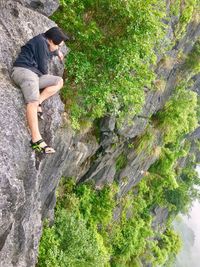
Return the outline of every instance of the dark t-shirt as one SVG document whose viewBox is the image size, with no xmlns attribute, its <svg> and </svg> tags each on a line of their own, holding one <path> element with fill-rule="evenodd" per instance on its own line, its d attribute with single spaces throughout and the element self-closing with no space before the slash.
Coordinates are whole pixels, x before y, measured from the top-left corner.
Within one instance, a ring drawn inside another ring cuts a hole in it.
<svg viewBox="0 0 200 267">
<path fill-rule="evenodd" d="M 31 70 L 40 76 L 48 73 L 48 62 L 52 57 L 54 55 L 58 55 L 58 51 L 51 52 L 49 49 L 47 40 L 44 35 L 45 34 L 39 34 L 28 41 L 25 45 L 21 47 L 21 51 L 13 65 L 15 67 L 21 67 L 26 68 Z"/>
</svg>

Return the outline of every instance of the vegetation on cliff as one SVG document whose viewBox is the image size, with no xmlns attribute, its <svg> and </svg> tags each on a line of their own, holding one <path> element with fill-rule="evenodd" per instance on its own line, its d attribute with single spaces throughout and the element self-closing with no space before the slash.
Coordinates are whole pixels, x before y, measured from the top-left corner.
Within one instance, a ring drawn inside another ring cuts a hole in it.
<svg viewBox="0 0 200 267">
<path fill-rule="evenodd" d="M 45 228 L 40 245 L 39 262 L 38 266 L 44 267 L 91 266 L 137 266 L 141 260 L 150 262 L 155 266 L 162 264 L 169 260 L 178 250 L 180 246 L 180 240 L 169 226 L 161 232 L 152 229 L 152 225 L 153 217 L 151 213 L 153 195 L 148 202 L 146 195 L 151 194 L 155 195 L 157 193 L 152 191 L 144 181 L 138 187 L 133 189 L 125 198 L 116 199 L 117 187 L 114 185 L 106 186 L 100 191 L 95 191 L 91 185 L 87 184 L 77 186 L 71 183 L 73 180 L 68 180 L 61 184 L 58 194 L 58 201 L 55 213 L 56 217 L 54 226 L 50 228 Z M 119 218 L 113 219 L 113 212 L 117 212 L 118 209 L 119 214 Z"/>
<path fill-rule="evenodd" d="M 72 124 L 75 128 L 79 128 L 79 122 L 80 118 L 92 121 L 106 114 L 115 114 L 120 121 L 125 115 L 129 114 L 133 115 L 139 113 L 144 103 L 144 87 L 152 88 L 155 77 L 153 69 L 157 58 L 153 47 L 161 48 L 161 40 L 165 32 L 165 25 L 161 20 L 165 15 L 165 6 L 158 0 L 150 0 L 124 1 L 116 0 L 112 2 L 108 0 L 100 1 L 63 0 L 59 9 L 52 17 L 59 25 L 73 36 L 74 41 L 69 44 L 71 50 L 67 59 L 66 64 L 67 73 L 66 78 L 65 87 L 62 93 L 62 98 L 66 105 L 67 110 L 71 118 Z"/>
<path fill-rule="evenodd" d="M 199 71 L 199 41 L 197 41 L 192 51 L 184 58 L 185 62 L 180 69 L 180 76 L 175 83 L 173 93 L 163 109 L 153 115 L 143 135 L 137 138 L 137 144 L 129 144 L 130 149 L 134 149 L 138 153 L 145 149 L 148 154 L 159 153 L 159 158 L 151 167 L 138 185 L 132 188 L 126 196 L 119 197 L 117 184 L 105 185 L 102 190 L 96 190 L 92 184 L 85 184 L 75 185 L 74 179 L 63 178 L 58 191 L 54 226 L 45 226 L 40 245 L 38 267 L 96 266 L 115 267 L 142 266 L 146 263 L 150 263 L 154 266 L 170 265 L 181 246 L 181 242 L 177 234 L 172 230 L 171 222 L 179 212 L 187 212 L 193 200 L 200 197 L 196 186 L 200 185 L 199 178 L 194 170 L 195 164 L 195 158 L 190 148 L 190 142 L 186 140 L 186 136 L 196 128 L 199 120 L 198 116 L 199 112 L 196 93 L 187 90 L 191 83 L 191 76 Z M 131 1 L 109 0 L 95 1 L 62 0 L 60 9 L 54 14 L 53 19 L 63 28 L 72 34 L 75 39 L 71 45 L 71 51 L 66 61 L 67 77 L 62 96 L 74 128 L 79 128 L 80 119 L 86 119 L 92 121 L 106 114 L 114 114 L 120 122 L 127 113 L 132 116 L 139 113 L 144 103 L 144 88 L 155 89 L 155 75 L 154 70 L 156 62 L 155 48 L 162 53 L 160 44 L 165 32 L 165 26 L 162 20 L 165 16 L 165 6 L 158 0 L 149 1 L 143 0 Z M 195 10 L 196 0 L 186 0 L 182 6 L 178 0 L 170 5 L 170 15 L 179 17 L 175 34 L 175 38 L 181 37 Z M 164 224 L 156 225 L 156 208 L 167 210 L 167 218 Z M 115 167 L 118 172 L 125 167 L 128 161 L 127 156 L 123 153 L 117 158 Z M 162 144 L 158 149 L 154 149 L 155 131 L 161 131 Z M 179 163 L 185 159 L 184 169 Z"/>
<path fill-rule="evenodd" d="M 194 199 L 199 198 L 199 193 L 196 186 L 200 185 L 200 181 L 197 174 L 194 170 L 196 160 L 192 154 L 184 169 L 179 168 L 178 162 L 190 153 L 190 143 L 185 140 L 185 135 L 197 127 L 197 105 L 196 94 L 188 91 L 183 86 L 178 88 L 163 110 L 154 117 L 152 123 L 163 132 L 163 144 L 160 157 L 151 167 L 146 175 L 138 185 L 132 188 L 126 196 L 119 197 L 117 184 L 107 185 L 101 191 L 96 191 L 91 184 L 84 184 L 76 186 L 73 180 L 63 178 L 59 188 L 55 216 L 55 225 L 50 228 L 46 227 L 40 244 L 39 263 L 40 267 L 84 266 L 142 266 L 142 262 L 150 263 L 154 266 L 170 264 L 180 248 L 181 241 L 171 228 L 171 220 L 180 212 L 187 212 Z M 155 218 L 154 212 L 157 207 L 166 209 L 168 213 L 168 218 L 164 225 L 153 226 Z M 124 167 L 124 155 L 117 160 L 116 168 Z M 144 138 L 145 142 L 152 144 L 151 138 Z M 186 96 L 192 99 L 186 102 Z"/>
</svg>

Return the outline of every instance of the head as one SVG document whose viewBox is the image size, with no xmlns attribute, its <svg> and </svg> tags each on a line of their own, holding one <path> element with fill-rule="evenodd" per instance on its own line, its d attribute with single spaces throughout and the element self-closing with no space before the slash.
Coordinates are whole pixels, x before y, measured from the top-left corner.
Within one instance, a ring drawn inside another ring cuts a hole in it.
<svg viewBox="0 0 200 267">
<path fill-rule="evenodd" d="M 64 42 L 64 41 L 68 41 L 69 39 L 69 37 L 65 34 L 63 33 L 59 27 L 54 27 L 50 28 L 48 31 L 47 30 L 44 34 L 47 39 L 49 46 L 50 51 L 54 51 L 58 49 L 60 45 L 61 46 Z"/>
</svg>

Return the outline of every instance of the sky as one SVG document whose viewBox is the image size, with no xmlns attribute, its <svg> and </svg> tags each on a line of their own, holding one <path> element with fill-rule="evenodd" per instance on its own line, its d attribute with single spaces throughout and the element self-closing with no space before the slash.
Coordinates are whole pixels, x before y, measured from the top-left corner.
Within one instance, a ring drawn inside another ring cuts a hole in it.
<svg viewBox="0 0 200 267">
<path fill-rule="evenodd" d="M 183 241 L 183 248 L 182 250 L 177 257 L 177 260 L 173 267 L 200 267 L 200 204 L 197 200 L 193 204 L 192 208 L 188 216 L 180 216 L 174 223 L 175 230 L 179 232 L 181 234 Z M 199 177 L 200 175 L 200 165 L 197 169 L 199 173 Z"/>
</svg>

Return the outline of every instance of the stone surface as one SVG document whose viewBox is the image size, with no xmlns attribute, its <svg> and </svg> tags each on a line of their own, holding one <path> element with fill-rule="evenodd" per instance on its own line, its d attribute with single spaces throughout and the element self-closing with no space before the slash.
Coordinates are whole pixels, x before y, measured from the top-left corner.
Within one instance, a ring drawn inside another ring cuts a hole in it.
<svg viewBox="0 0 200 267">
<path fill-rule="evenodd" d="M 0 1 L 0 32 L 1 36 L 0 43 L 0 103 L 1 109 L 0 122 L 0 177 L 1 181 L 0 202 L 0 245 L 1 249 L 0 256 L 0 264 L 5 267 L 20 266 L 35 266 L 39 239 L 41 234 L 42 224 L 41 220 L 44 203 L 51 209 L 51 200 L 47 200 L 58 180 L 59 173 L 53 174 L 45 179 L 51 181 L 51 186 L 45 188 L 41 188 L 41 180 L 45 178 L 46 168 L 37 164 L 37 160 L 29 145 L 30 136 L 28 132 L 25 117 L 25 108 L 23 98 L 19 88 L 14 85 L 9 76 L 13 61 L 19 51 L 22 44 L 35 35 L 55 25 L 55 24 L 45 17 L 36 12 L 22 6 L 18 3 L 13 1 Z M 48 127 L 47 134 L 45 133 L 46 129 L 44 129 L 44 133 L 47 139 L 53 143 L 54 132 L 58 129 L 61 123 L 60 113 L 64 108 L 58 97 L 55 97 L 53 103 L 47 113 L 49 123 L 44 127 Z M 47 158 L 46 163 L 52 160 Z M 40 167 L 43 171 L 39 171 Z"/>
<path fill-rule="evenodd" d="M 152 226 L 155 230 L 159 231 L 159 229 L 163 228 L 163 225 L 164 227 L 168 216 L 168 212 L 167 208 L 160 207 L 156 207 L 153 212 L 154 218 L 153 223 L 152 221 Z"/>
<path fill-rule="evenodd" d="M 59 0 L 17 0 L 17 2 L 19 2 L 24 6 L 28 7 L 32 9 L 42 13 L 43 14 L 48 16 L 52 15 L 59 6 Z"/>
<path fill-rule="evenodd" d="M 75 174 L 81 164 L 96 148 L 96 143 L 90 141 L 88 145 L 80 141 L 76 144 L 73 140 L 73 131 L 65 128 L 61 114 L 64 111 L 63 106 L 58 95 L 53 97 L 44 104 L 44 110 L 45 122 L 40 123 L 41 132 L 46 141 L 54 146 L 58 152 L 52 156 L 42 156 L 38 157 L 30 148 L 29 142 L 30 138 L 25 117 L 25 107 L 23 97 L 20 89 L 15 86 L 9 77 L 13 62 L 20 48 L 27 40 L 49 28 L 56 24 L 39 13 L 22 6 L 20 3 L 12 1 L 0 1 L 0 72 L 0 172 L 0 261 L 0 265 L 4 267 L 28 267 L 35 266 L 37 259 L 37 250 L 42 228 L 42 218 L 51 214 L 55 204 L 55 189 L 61 176 L 64 172 L 67 175 Z M 63 70 L 63 66 L 56 58 L 52 64 L 52 71 L 58 75 L 62 75 Z M 71 161 L 73 161 L 73 169 L 69 169 L 72 165 Z M 70 150 L 70 145 L 74 148 Z M 66 162 L 69 162 L 68 167 Z"/>
</svg>

